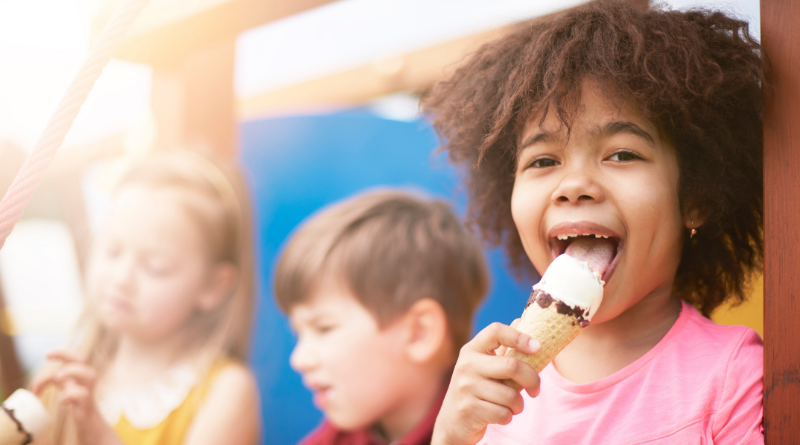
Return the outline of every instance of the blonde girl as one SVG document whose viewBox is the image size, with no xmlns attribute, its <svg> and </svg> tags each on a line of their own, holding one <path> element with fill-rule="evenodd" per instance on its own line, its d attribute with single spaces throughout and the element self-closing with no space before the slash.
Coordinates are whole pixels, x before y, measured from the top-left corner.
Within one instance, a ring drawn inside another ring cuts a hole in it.
<svg viewBox="0 0 800 445">
<path fill-rule="evenodd" d="M 260 417 L 256 383 L 246 365 L 253 304 L 253 266 L 248 203 L 242 179 L 233 166 L 213 162 L 190 151 L 174 151 L 152 155 L 129 170 L 114 193 L 103 229 L 95 241 L 87 281 L 88 298 L 76 349 L 51 352 L 47 357 L 57 364 L 35 378 L 31 386 L 53 409 L 55 420 L 51 435 L 41 442 L 60 444 L 249 444 L 258 441 Z"/>
</svg>

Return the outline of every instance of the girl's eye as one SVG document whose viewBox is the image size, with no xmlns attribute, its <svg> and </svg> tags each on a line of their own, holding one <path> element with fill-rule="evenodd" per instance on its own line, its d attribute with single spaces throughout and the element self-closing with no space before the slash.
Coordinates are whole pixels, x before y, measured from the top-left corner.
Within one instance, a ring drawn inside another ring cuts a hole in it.
<svg viewBox="0 0 800 445">
<path fill-rule="evenodd" d="M 642 159 L 634 153 L 629 151 L 621 151 L 611 155 L 608 159 L 613 161 L 622 162 L 629 162 L 638 159 Z"/>
<path fill-rule="evenodd" d="M 154 276 L 164 276 L 168 274 L 170 270 L 167 266 L 153 262 L 147 261 L 144 265 L 146 271 L 150 274 Z"/>
<path fill-rule="evenodd" d="M 105 252 L 104 252 L 107 259 L 113 259 L 118 257 L 121 253 L 121 248 L 118 246 L 114 244 L 110 244 L 106 246 Z"/>
<path fill-rule="evenodd" d="M 532 161 L 529 165 L 529 167 L 538 168 L 545 168 L 554 166 L 559 165 L 559 162 L 549 158 L 540 158 Z"/>
</svg>

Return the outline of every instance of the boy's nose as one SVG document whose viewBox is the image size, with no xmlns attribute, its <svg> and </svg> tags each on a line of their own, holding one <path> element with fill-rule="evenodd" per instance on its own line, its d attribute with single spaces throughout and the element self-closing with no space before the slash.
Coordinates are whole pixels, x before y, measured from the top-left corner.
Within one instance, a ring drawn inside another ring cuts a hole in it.
<svg viewBox="0 0 800 445">
<path fill-rule="evenodd" d="M 551 198 L 554 204 L 577 204 L 581 202 L 601 201 L 605 198 L 603 189 L 588 168 L 577 167 L 566 171 L 552 195 Z"/>
<path fill-rule="evenodd" d="M 313 350 L 309 342 L 299 339 L 290 356 L 290 366 L 296 371 L 300 373 L 304 373 L 314 369 L 317 364 Z"/>
</svg>

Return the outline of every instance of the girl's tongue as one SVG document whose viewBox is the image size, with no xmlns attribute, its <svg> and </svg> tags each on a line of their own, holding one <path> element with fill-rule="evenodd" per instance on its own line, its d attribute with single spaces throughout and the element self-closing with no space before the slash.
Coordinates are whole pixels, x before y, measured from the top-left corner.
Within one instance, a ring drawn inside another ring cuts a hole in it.
<svg viewBox="0 0 800 445">
<path fill-rule="evenodd" d="M 565 253 L 571 257 L 588 263 L 594 273 L 598 274 L 599 277 L 603 275 L 613 259 L 615 254 L 615 246 L 613 242 L 606 238 L 599 238 L 582 236 L 575 239 L 567 246 Z"/>
</svg>

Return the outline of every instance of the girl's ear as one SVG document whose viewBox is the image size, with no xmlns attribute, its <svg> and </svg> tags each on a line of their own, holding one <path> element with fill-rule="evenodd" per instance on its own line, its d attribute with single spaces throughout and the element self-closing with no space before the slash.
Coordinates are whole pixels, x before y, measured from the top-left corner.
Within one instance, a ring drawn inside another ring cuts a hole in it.
<svg viewBox="0 0 800 445">
<path fill-rule="evenodd" d="M 407 338 L 405 346 L 406 355 L 411 362 L 418 363 L 427 363 L 437 359 L 441 350 L 446 347 L 449 340 L 448 322 L 445 311 L 437 301 L 429 298 L 424 298 L 414 303 L 403 317 L 407 327 Z"/>
<path fill-rule="evenodd" d="M 217 309 L 231 294 L 235 288 L 238 282 L 238 269 L 235 265 L 228 263 L 223 263 L 214 267 L 210 281 L 207 290 L 201 296 L 197 304 L 198 309 L 203 312 L 210 312 Z"/>
<path fill-rule="evenodd" d="M 706 212 L 699 206 L 693 203 L 685 203 L 682 211 L 685 227 L 690 230 L 698 228 L 704 224 L 707 218 Z"/>
</svg>

